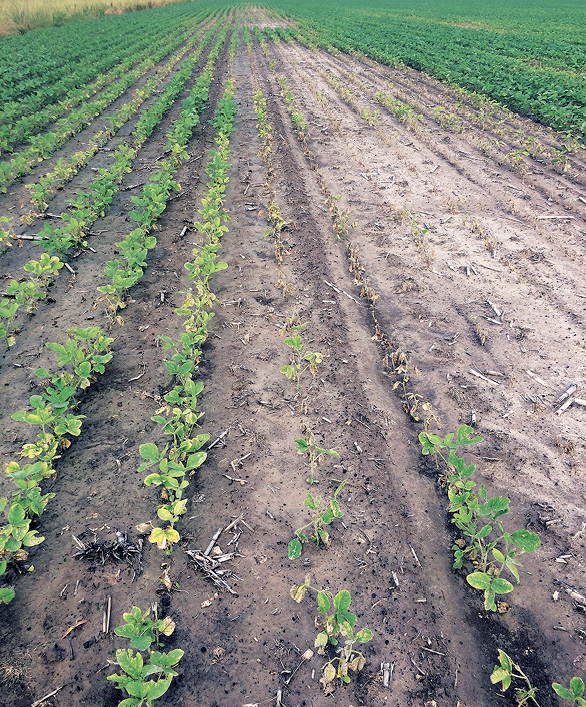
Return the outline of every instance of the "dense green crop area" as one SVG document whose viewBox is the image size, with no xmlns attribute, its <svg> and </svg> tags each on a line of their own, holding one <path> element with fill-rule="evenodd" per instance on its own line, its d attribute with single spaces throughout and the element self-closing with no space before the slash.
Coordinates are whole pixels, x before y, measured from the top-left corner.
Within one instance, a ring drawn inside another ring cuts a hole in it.
<svg viewBox="0 0 586 707">
<path fill-rule="evenodd" d="M 488 96 L 515 111 L 562 131 L 567 131 L 582 137 L 586 136 L 586 5 L 578 1 L 560 2 L 553 0 L 488 0 L 484 2 L 455 2 L 448 0 L 368 0 L 358 3 L 347 0 L 324 0 L 318 4 L 308 0 L 272 0 L 270 6 L 298 21 L 303 29 L 317 33 L 319 42 L 346 51 L 359 51 L 389 65 L 405 64 L 433 75 L 442 80 Z"/>
</svg>

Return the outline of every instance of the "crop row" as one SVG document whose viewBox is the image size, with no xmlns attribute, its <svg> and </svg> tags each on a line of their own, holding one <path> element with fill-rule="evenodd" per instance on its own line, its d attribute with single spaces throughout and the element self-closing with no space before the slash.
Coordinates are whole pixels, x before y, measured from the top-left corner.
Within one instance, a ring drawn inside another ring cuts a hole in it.
<svg viewBox="0 0 586 707">
<path fill-rule="evenodd" d="M 146 73 L 170 51 L 168 45 L 164 44 L 153 55 L 144 61 L 134 70 L 102 92 L 96 100 L 83 104 L 57 123 L 56 129 L 48 133 L 38 135 L 31 139 L 31 146 L 16 154 L 10 161 L 0 163 L 0 192 L 6 192 L 6 185 L 18 177 L 30 173 L 42 161 L 51 155 L 57 149 L 63 145 L 75 134 L 84 128 L 108 106 L 121 95 L 138 79 Z M 171 51 L 182 42 L 184 38 L 178 38 L 170 46 Z"/>
<path fill-rule="evenodd" d="M 179 184 L 173 180 L 173 175 L 181 164 L 188 158 L 186 147 L 194 128 L 199 122 L 199 117 L 207 101 L 216 61 L 227 37 L 228 27 L 224 26 L 218 35 L 210 53 L 205 67 L 190 94 L 183 104 L 179 118 L 167 133 L 167 148 L 171 153 L 169 157 L 159 161 L 157 167 L 143 188 L 140 195 L 130 197 L 135 207 L 127 216 L 136 223 L 136 228 L 121 242 L 117 244 L 119 255 L 116 260 L 109 261 L 106 266 L 105 275 L 112 283 L 98 288 L 102 295 L 101 300 L 105 305 L 111 321 L 121 323 L 118 311 L 126 306 L 125 301 L 127 291 L 136 284 L 143 274 L 147 252 L 156 246 L 156 238 L 149 235 L 159 215 L 164 211 L 168 199 L 172 192 L 180 188 Z"/>
<path fill-rule="evenodd" d="M 454 522 L 464 535 L 471 538 L 470 543 L 463 546 L 455 544 L 455 567 L 461 569 L 466 559 L 476 570 L 469 573 L 468 580 L 471 585 L 485 591 L 485 609 L 496 610 L 495 594 L 511 592 L 514 587 L 500 576 L 505 568 L 519 580 L 515 558 L 522 553 L 536 550 L 540 546 L 539 537 L 525 530 L 506 533 L 497 518 L 509 512 L 509 499 L 498 497 L 489 499 L 483 486 L 478 494 L 473 490 L 477 484 L 470 479 L 475 470 L 475 466 L 466 464 L 457 454 L 459 447 L 480 441 L 480 437 L 473 437 L 471 428 L 464 427 L 459 430 L 457 437 L 452 434 L 443 439 L 429 433 L 430 419 L 425 422 L 425 430 L 420 437 L 424 454 L 441 458 L 454 471 L 450 478 L 450 511 L 455 514 Z M 376 303 L 378 296 L 369 284 L 363 267 L 358 260 L 358 248 L 356 244 L 348 243 L 346 249 L 350 262 L 350 269 L 354 274 L 356 284 L 361 287 L 361 296 L 369 301 L 376 330 L 376 339 L 382 341 L 386 340 L 376 316 Z M 291 118 L 292 125 L 300 140 L 307 145 L 307 125 L 295 103 L 295 98 L 288 87 L 285 78 L 276 76 L 285 107 Z M 341 215 L 334 210 L 332 214 L 334 232 L 337 238 L 344 238 L 348 233 L 341 233 L 337 223 Z M 313 168 L 326 199 L 330 193 L 315 164 Z M 502 559 L 500 568 L 496 567 L 491 553 L 496 550 L 498 558 Z M 310 151 L 306 148 L 305 153 L 309 162 L 314 162 Z M 402 373 L 400 361 L 395 372 Z M 480 519 L 484 517 L 487 521 L 479 526 Z M 441 456 L 446 448 L 449 456 Z M 504 544 L 504 553 L 499 550 Z M 492 536 L 494 529 L 496 537 Z"/>
<path fill-rule="evenodd" d="M 364 54 L 384 64 L 395 66 L 404 64 L 433 75 L 441 80 L 490 97 L 514 111 L 561 131 L 568 131 L 580 137 L 586 136 L 586 78 L 565 68 L 572 68 L 576 49 L 560 49 L 554 62 L 563 67 L 535 65 L 544 53 L 543 42 L 533 37 L 526 46 L 526 56 L 519 56 L 512 42 L 507 43 L 499 33 L 436 23 L 426 23 L 416 20 L 378 17 L 373 19 L 361 9 L 318 6 L 291 5 L 287 1 L 278 3 L 279 8 L 298 21 L 303 33 L 311 35 L 316 43 L 327 48 L 332 47 L 351 54 Z M 506 46 L 497 46 L 504 41 Z"/>
<path fill-rule="evenodd" d="M 215 32 L 213 27 L 206 34 L 199 47 L 185 62 L 154 103 L 141 116 L 134 129 L 131 143 L 122 142 L 114 153 L 112 167 L 100 170 L 86 191 L 79 193 L 72 202 L 70 211 L 61 214 L 62 226 L 55 228 L 46 223 L 41 233 L 44 252 L 38 260 L 32 260 L 24 266 L 25 271 L 32 273 L 32 278 L 19 282 L 13 279 L 5 291 L 13 299 L 5 298 L 0 302 L 0 334 L 11 346 L 15 342 L 13 328 L 17 315 L 21 310 L 30 313 L 38 301 L 46 297 L 47 288 L 62 267 L 62 259 L 72 247 L 83 245 L 95 220 L 106 213 L 125 175 L 131 171 L 131 165 L 143 145 L 181 92 L 196 66 L 202 51 L 211 40 Z M 217 53 L 225 35 L 225 28 L 217 39 L 211 54 Z"/>
<path fill-rule="evenodd" d="M 22 455 L 35 461 L 21 468 L 15 461 L 9 464 L 7 473 L 18 488 L 9 503 L 4 498 L 0 502 L 1 510 L 7 509 L 7 523 L 0 531 L 0 576 L 5 575 L 10 565 L 17 570 L 29 554 L 25 548 L 40 544 L 44 540 L 31 526 L 35 518 L 41 515 L 46 505 L 55 494 L 42 494 L 40 481 L 56 474 L 53 463 L 59 456 L 59 452 L 70 445 L 67 435 L 80 436 L 83 416 L 73 413 L 79 392 L 87 389 L 98 373 L 103 373 L 106 365 L 112 358 L 109 348 L 113 340 L 103 334 L 97 326 L 89 329 L 72 328 L 68 332 L 71 337 L 65 344 L 48 344 L 49 348 L 58 353 L 58 366 L 66 368 L 62 373 L 52 374 L 45 369 L 39 369 L 36 374 L 43 379 L 49 378 L 49 385 L 42 395 L 31 396 L 32 412 L 24 411 L 14 414 L 14 419 L 34 425 L 40 425 L 42 430 L 35 443 L 23 445 Z M 120 246 L 126 257 L 126 266 L 136 262 L 137 249 L 132 253 L 128 245 L 138 245 L 140 235 L 143 239 L 141 257 L 143 262 L 148 250 L 156 245 L 156 238 L 144 243 L 157 218 L 164 209 L 169 195 L 178 185 L 172 179 L 172 174 L 188 156 L 185 147 L 206 101 L 215 63 L 227 35 L 227 26 L 218 35 L 202 76 L 184 103 L 180 117 L 168 134 L 171 156 L 161 162 L 143 191 L 137 208 L 129 216 L 141 224 Z M 0 601 L 7 603 L 14 598 L 14 589 L 8 586 L 0 589 Z M 107 263 L 105 275 L 122 264 L 121 259 L 113 263 Z M 143 273 L 141 266 L 135 273 L 134 285 Z"/>
<path fill-rule="evenodd" d="M 110 71 L 101 73 L 91 85 L 84 85 L 66 91 L 66 95 L 55 103 L 47 104 L 51 96 L 38 96 L 19 105 L 19 112 L 13 110 L 12 114 L 0 128 L 0 151 L 11 152 L 16 144 L 23 141 L 63 115 L 77 104 L 92 96 L 117 79 L 129 72 L 134 65 L 139 65 L 153 55 L 153 46 L 167 47 L 169 53 L 190 35 L 192 28 L 205 19 L 206 13 L 202 13 L 200 17 L 195 17 L 180 27 L 163 31 L 153 32 L 145 37 L 141 36 L 138 41 L 126 46 L 115 55 L 116 63 Z M 76 75 L 74 68 L 68 75 Z M 101 60 L 96 56 L 96 63 Z M 110 59 L 112 55 L 105 55 Z"/>
<path fill-rule="evenodd" d="M 226 263 L 217 260 L 221 237 L 227 230 L 228 214 L 224 206 L 225 190 L 228 180 L 229 137 L 234 128 L 236 105 L 234 101 L 234 82 L 231 78 L 226 84 L 213 121 L 216 128 L 216 149 L 211 152 L 206 171 L 209 177 L 208 190 L 202 200 L 199 212 L 201 221 L 195 222 L 195 228 L 200 232 L 202 243 L 193 250 L 194 260 L 185 264 L 191 284 L 184 301 L 175 312 L 184 320 L 183 329 L 178 342 L 167 336 L 162 336 L 163 348 L 173 353 L 166 363 L 167 373 L 179 382 L 164 396 L 165 405 L 152 419 L 159 424 L 163 433 L 172 439 L 161 450 L 154 442 L 140 445 L 140 453 L 145 461 L 139 468 L 139 472 L 156 465 L 158 470 L 145 477 L 144 485 L 161 487 L 163 501 L 157 509 L 157 515 L 167 526 L 152 528 L 149 540 L 170 553 L 172 545 L 181 539 L 175 525 L 186 510 L 187 501 L 184 497 L 184 490 L 189 485 L 188 478 L 205 461 L 207 454 L 199 449 L 209 440 L 209 434 L 192 434 L 202 414 L 198 408 L 197 397 L 204 388 L 203 382 L 194 380 L 202 352 L 202 347 L 208 336 L 208 325 L 213 316 L 212 310 L 215 300 L 210 285 L 213 274 L 227 268 Z"/>
</svg>

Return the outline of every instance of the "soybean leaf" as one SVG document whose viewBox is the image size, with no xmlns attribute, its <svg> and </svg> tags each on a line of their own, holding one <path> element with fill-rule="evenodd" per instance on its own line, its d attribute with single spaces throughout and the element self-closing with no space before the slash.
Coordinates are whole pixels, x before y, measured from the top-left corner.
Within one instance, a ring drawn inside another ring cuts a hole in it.
<svg viewBox="0 0 586 707">
<path fill-rule="evenodd" d="M 492 579 L 492 586 L 491 588 L 494 593 L 503 594 L 513 591 L 513 585 L 509 581 L 499 577 L 497 577 Z"/>
<path fill-rule="evenodd" d="M 373 636 L 371 629 L 363 628 L 357 633 L 355 637 L 356 641 L 361 643 L 365 643 L 371 640 Z"/>
<path fill-rule="evenodd" d="M 466 578 L 468 583 L 475 588 L 487 591 L 491 584 L 491 579 L 489 575 L 485 573 L 481 572 L 476 572 L 469 574 Z"/>
<path fill-rule="evenodd" d="M 318 605 L 318 609 L 323 615 L 327 615 L 330 610 L 331 606 L 330 601 L 326 593 L 320 590 L 317 597 Z"/>
<path fill-rule="evenodd" d="M 296 559 L 300 557 L 302 553 L 302 544 L 296 537 L 289 542 L 288 547 L 288 555 L 289 559 Z"/>
<path fill-rule="evenodd" d="M 159 457 L 159 452 L 157 446 L 153 443 L 147 443 L 140 445 L 139 450 L 140 455 L 145 459 L 151 461 L 158 461 Z"/>
<path fill-rule="evenodd" d="M 525 529 L 521 529 L 511 534 L 511 538 L 516 545 L 522 550 L 526 552 L 531 552 L 539 548 L 541 543 L 539 537 L 535 534 Z"/>
<path fill-rule="evenodd" d="M 335 596 L 334 601 L 334 607 L 337 612 L 344 612 L 350 607 L 351 603 L 351 596 L 349 590 L 342 590 Z"/>
</svg>

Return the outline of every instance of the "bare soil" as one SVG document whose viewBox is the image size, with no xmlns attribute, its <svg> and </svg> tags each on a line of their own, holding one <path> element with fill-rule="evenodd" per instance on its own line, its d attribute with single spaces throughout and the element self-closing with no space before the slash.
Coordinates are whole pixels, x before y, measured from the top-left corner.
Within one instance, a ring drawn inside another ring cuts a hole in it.
<svg viewBox="0 0 586 707">
<path fill-rule="evenodd" d="M 184 649 L 179 676 L 160 704 L 214 707 L 273 706 L 279 692 L 286 707 L 334 705 L 473 707 L 516 704 L 510 690 L 503 698 L 489 680 L 499 647 L 511 654 L 537 684 L 542 707 L 557 704 L 549 685 L 585 673 L 584 616 L 565 589 L 584 594 L 586 408 L 574 405 L 558 416 L 552 403 L 574 381 L 582 397 L 586 361 L 584 260 L 585 214 L 579 149 L 565 171 L 525 154 L 521 166 L 504 164 L 507 150 L 482 151 L 479 140 L 504 142 L 497 119 L 487 120 L 470 100 L 462 133 L 436 123 L 433 105 L 461 112 L 461 97 L 428 77 L 282 42 L 268 46 L 276 76 L 256 41 L 249 55 L 241 40 L 235 62 L 237 114 L 226 203 L 232 218 L 220 252 L 229 267 L 213 281 L 218 302 L 201 366 L 203 429 L 216 443 L 190 485 L 188 511 L 181 525 L 182 542 L 170 558 L 151 546 L 144 548 L 142 575 L 124 563 L 91 564 L 72 557 L 77 548 L 71 535 L 114 541 L 114 529 L 137 539 L 136 525 L 155 517 L 156 491 L 141 484 L 139 444 L 164 441 L 152 418 L 169 386 L 159 335 L 178 335 L 180 322 L 174 313 L 190 283 L 183 267 L 199 237 L 192 225 L 206 187 L 205 162 L 215 134 L 209 122 L 228 72 L 227 54 L 219 64 L 209 104 L 189 148 L 192 159 L 176 176 L 183 189 L 163 214 L 148 269 L 123 313 L 125 326 L 114 330 L 113 363 L 82 400 L 83 432 L 58 462 L 58 477 L 48 486 L 57 494 L 38 524 L 46 541 L 31 554 L 36 571 L 15 578 L 16 599 L 2 610 L 0 668 L 21 671 L 0 691 L 0 705 L 23 707 L 61 687 L 44 705 L 114 706 L 122 696 L 106 679 L 123 640 L 102 631 L 102 610 L 111 596 L 113 628 L 133 604 L 145 608 L 154 602 L 178 624 L 165 646 Z M 451 565 L 454 529 L 448 521 L 446 493 L 434 464 L 422 457 L 417 437 L 430 404 L 444 434 L 472 420 L 485 441 L 468 452 L 490 494 L 511 497 L 510 528 L 527 527 L 541 535 L 542 548 L 525 558 L 519 586 L 507 597 L 508 611 L 493 615 L 482 610 L 482 598 Z M 104 265 L 129 229 L 130 191 L 120 191 L 109 214 L 94 225 L 93 248 L 72 261 L 76 276 L 64 271 L 2 358 L 3 461 L 15 457 L 30 432 L 10 419 L 37 389 L 33 370 L 50 362 L 44 343 L 63 339 L 70 325 L 106 324 L 101 309 L 92 310 Z M 328 697 L 319 683 L 322 657 L 299 663 L 317 635 L 315 597 L 294 604 L 288 590 L 308 573 L 316 585 L 350 589 L 359 624 L 373 629 L 363 672 Z M 296 453 L 295 440 L 309 427 L 320 445 L 340 453 L 319 467 L 317 492 L 328 497 L 342 480 L 343 523 L 334 523 L 330 549 L 305 548 L 300 560 L 287 560 L 287 545 L 295 529 L 309 520 L 302 503 L 308 491 L 306 460 Z M 290 361 L 280 329 L 290 320 L 309 323 L 302 334 L 307 348 L 325 354 L 316 376 L 304 378 L 305 406 L 279 369 Z M 227 565 L 234 594 L 220 591 L 193 566 L 184 550 L 205 550 L 214 532 L 242 518 L 217 540 L 222 552 L 239 551 Z M 254 80 L 266 96 L 274 150 L 270 175 L 262 159 L 253 102 Z M 378 90 L 412 94 L 422 119 L 408 126 L 372 98 Z M 284 75 L 308 126 L 310 157 L 294 132 L 275 77 Z M 277 264 L 265 216 L 273 199 L 286 221 L 284 263 Z M 354 225 L 346 240 L 336 240 L 323 191 L 336 195 Z M 176 113 L 172 111 L 143 150 L 135 168 L 151 169 L 165 149 L 164 133 Z M 563 138 L 508 114 L 510 149 L 519 130 L 555 147 Z M 376 297 L 374 312 L 356 279 L 356 256 Z M 21 253 L 2 255 L 3 275 L 13 274 Z M 396 351 L 407 355 L 403 371 L 384 364 Z M 394 665 L 389 687 L 382 686 L 381 661 Z M 373 126 L 364 116 L 364 109 L 381 111 Z M 159 579 L 166 570 L 174 583 L 170 592 Z M 19 203 L 5 194 L 1 211 Z M 88 621 L 61 640 L 66 630 L 80 620 Z M 75 179 L 88 180 L 96 160 Z M 58 196 L 61 205 L 77 183 Z M 138 182 L 135 170 L 122 186 Z"/>
</svg>

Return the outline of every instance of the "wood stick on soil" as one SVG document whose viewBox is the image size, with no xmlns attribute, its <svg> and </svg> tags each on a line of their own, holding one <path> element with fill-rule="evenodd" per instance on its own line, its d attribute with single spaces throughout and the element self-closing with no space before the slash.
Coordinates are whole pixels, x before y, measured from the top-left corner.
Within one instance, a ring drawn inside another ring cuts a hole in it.
<svg viewBox="0 0 586 707">
<path fill-rule="evenodd" d="M 223 532 L 228 532 L 239 522 L 243 519 L 243 514 L 241 514 L 235 519 L 225 528 Z"/>
<path fill-rule="evenodd" d="M 539 220 L 557 220 L 574 219 L 574 216 L 568 215 L 566 216 L 537 216 L 536 218 Z"/>
<path fill-rule="evenodd" d="M 106 599 L 106 603 L 103 614 L 103 633 L 106 634 L 109 632 L 110 624 L 111 612 L 111 608 L 112 598 L 110 594 Z"/>
<path fill-rule="evenodd" d="M 146 371 L 146 365 L 143 361 L 142 363 L 143 369 L 141 373 L 136 376 L 129 379 L 128 378 L 128 383 L 138 380 L 143 377 Z"/>
<path fill-rule="evenodd" d="M 206 549 L 202 554 L 206 557 L 208 557 L 221 533 L 222 533 L 223 528 L 221 526 L 214 534 L 211 540 Z"/>
<path fill-rule="evenodd" d="M 410 544 L 409 546 L 414 558 L 416 561 L 419 567 L 422 568 L 422 566 L 416 553 L 414 549 Z"/>
<path fill-rule="evenodd" d="M 568 586 L 564 586 L 564 589 L 567 594 L 576 601 L 584 606 L 586 603 L 586 597 L 576 591 Z"/>
<path fill-rule="evenodd" d="M 497 317 L 500 317 L 502 313 L 496 306 L 494 303 L 489 300 L 486 300 L 487 303 L 491 308 Z"/>
<path fill-rule="evenodd" d="M 62 686 L 47 694 L 47 695 L 36 701 L 30 706 L 32 707 L 38 707 L 49 699 L 56 694 L 66 686 L 64 685 Z"/>
<path fill-rule="evenodd" d="M 353 296 L 344 291 L 339 289 L 331 283 L 326 280 L 324 280 L 325 284 L 331 288 L 339 294 L 344 294 L 344 295 L 358 304 L 360 304 L 360 302 Z"/>
<path fill-rule="evenodd" d="M 549 388 L 550 387 L 548 383 L 546 382 L 540 377 L 531 371 L 526 369 L 526 373 L 536 381 L 545 387 Z"/>
<path fill-rule="evenodd" d="M 570 396 L 561 406 L 556 412 L 556 413 L 559 417 L 565 411 L 575 402 L 576 398 L 572 396 Z"/>
<path fill-rule="evenodd" d="M 229 428 L 228 428 L 213 442 L 208 446 L 207 451 L 208 451 L 221 441 L 222 441 L 225 435 L 229 432 Z"/>
<path fill-rule="evenodd" d="M 563 393 L 554 401 L 554 405 L 557 405 L 563 402 L 567 397 L 572 395 L 577 389 L 577 384 L 571 383 L 564 393 Z"/>
<path fill-rule="evenodd" d="M 500 385 L 500 383 L 489 378 L 478 372 L 473 369 L 469 369 L 469 373 L 490 383 L 494 385 Z"/>
<path fill-rule="evenodd" d="M 481 267 L 497 272 L 502 272 L 501 269 L 488 265 L 481 263 L 475 263 L 480 267 Z"/>
<path fill-rule="evenodd" d="M 422 646 L 421 649 L 430 653 L 445 657 L 446 655 L 447 654 L 425 647 Z"/>
</svg>

